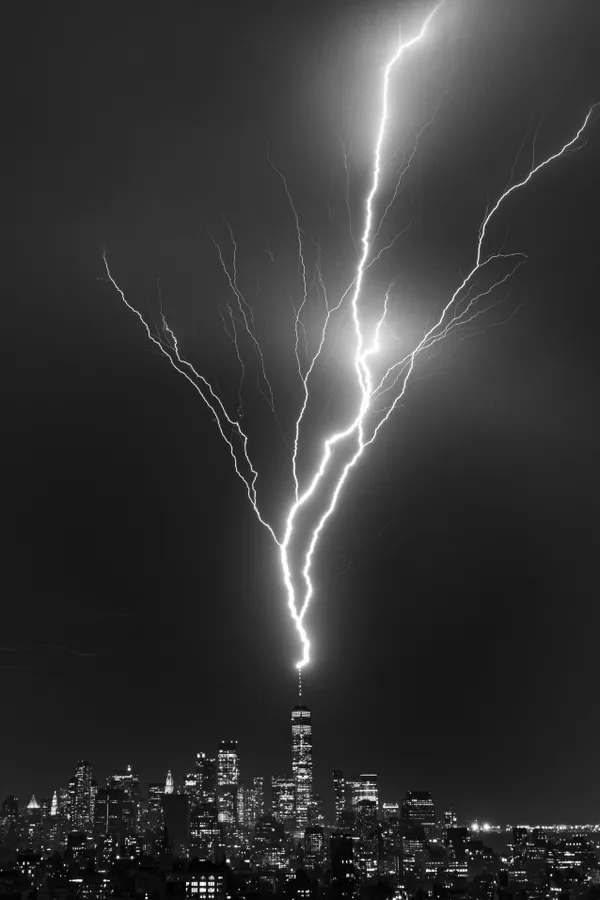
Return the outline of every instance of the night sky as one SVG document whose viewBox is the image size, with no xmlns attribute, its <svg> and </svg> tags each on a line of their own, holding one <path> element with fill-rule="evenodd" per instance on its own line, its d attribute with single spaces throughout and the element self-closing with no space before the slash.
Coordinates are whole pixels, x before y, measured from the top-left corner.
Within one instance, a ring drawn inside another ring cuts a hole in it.
<svg viewBox="0 0 600 900">
<path fill-rule="evenodd" d="M 342 138 L 349 148 L 350 206 L 358 237 L 376 116 L 380 70 L 401 24 L 409 35 L 431 7 L 402 0 L 253 1 L 15 4 L 3 32 L 7 263 L 3 267 L 3 610 L 0 664 L 3 681 L 0 795 L 43 796 L 68 782 L 78 758 L 90 758 L 97 778 L 128 762 L 139 766 L 144 782 L 190 771 L 197 751 L 214 752 L 220 739 L 238 739 L 243 777 L 291 770 L 289 711 L 295 699 L 298 645 L 285 604 L 276 548 L 255 518 L 208 412 L 190 386 L 170 368 L 104 277 L 102 249 L 129 300 L 156 324 L 159 283 L 165 314 L 189 356 L 235 410 L 238 368 L 218 310 L 232 299 L 209 233 L 226 245 L 225 215 L 238 238 L 240 279 L 253 306 L 287 437 L 301 393 L 292 368 L 292 308 L 300 296 L 293 217 L 267 153 L 285 174 L 307 233 L 319 241 L 332 298 L 348 283 L 354 264 L 345 200 Z M 598 183 L 600 108 L 586 131 L 586 147 L 552 165 L 507 205 L 490 234 L 490 249 L 523 250 L 529 257 L 485 323 L 511 320 L 465 341 L 451 340 L 420 367 L 404 402 L 352 478 L 321 544 L 315 568 L 318 592 L 306 622 L 314 643 L 305 696 L 313 714 L 316 784 L 331 804 L 330 769 L 379 772 L 382 799 L 400 799 L 407 789 L 430 789 L 437 803 L 494 821 L 597 821 L 600 802 L 598 674 L 599 427 L 597 409 L 600 261 Z M 571 137 L 600 93 L 599 6 L 583 0 L 448 0 L 427 46 L 412 55 L 393 81 L 394 136 L 389 149 L 409 150 L 418 130 L 441 104 L 389 223 L 391 232 L 412 225 L 387 256 L 382 272 L 396 279 L 398 320 L 420 329 L 472 264 L 477 230 L 486 203 L 504 187 L 522 137 L 541 122 L 536 152 L 549 155 Z M 245 408 L 266 514 L 280 525 L 290 488 L 285 445 L 255 384 L 256 366 L 250 355 Z M 325 399 L 330 386 L 324 376 L 315 386 Z"/>
</svg>

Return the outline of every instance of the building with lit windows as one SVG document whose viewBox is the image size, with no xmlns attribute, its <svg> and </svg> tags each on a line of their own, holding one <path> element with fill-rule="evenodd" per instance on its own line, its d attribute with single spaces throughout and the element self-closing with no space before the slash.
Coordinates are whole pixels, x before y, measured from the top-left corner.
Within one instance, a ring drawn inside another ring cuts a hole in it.
<svg viewBox="0 0 600 900">
<path fill-rule="evenodd" d="M 71 796 L 70 811 L 70 818 L 72 831 L 87 831 L 91 829 L 93 818 L 92 773 L 92 769 L 89 762 L 82 760 L 77 763 L 74 777 L 70 781 L 70 792 Z"/>
<path fill-rule="evenodd" d="M 167 889 L 167 894 L 178 895 L 184 894 L 188 898 L 195 898 L 195 900 L 225 900 L 225 873 L 221 867 L 206 861 L 192 863 L 186 871 L 174 871 L 166 873 Z"/>
<path fill-rule="evenodd" d="M 134 835 L 139 831 L 141 806 L 140 801 L 140 785 L 138 773 L 133 770 L 132 766 L 128 765 L 123 769 L 115 770 L 107 780 L 107 788 L 111 791 L 122 791 L 122 821 L 126 835 Z"/>
<path fill-rule="evenodd" d="M 375 804 L 375 808 L 378 809 L 378 799 L 377 774 L 361 774 L 356 781 L 352 782 L 352 807 L 357 810 L 363 801 L 369 801 Z"/>
<path fill-rule="evenodd" d="M 401 848 L 402 846 L 402 867 L 404 876 L 417 876 L 421 874 L 426 850 L 425 842 L 409 836 L 402 837 Z"/>
<path fill-rule="evenodd" d="M 457 826 L 458 819 L 456 815 L 452 809 L 446 809 L 443 814 L 443 820 L 445 828 L 453 828 Z"/>
<path fill-rule="evenodd" d="M 245 794 L 244 817 L 244 824 L 248 827 L 254 827 L 257 821 L 264 813 L 264 777 L 254 777 L 251 788 L 247 788 Z"/>
<path fill-rule="evenodd" d="M 384 802 L 382 805 L 382 813 L 384 821 L 388 821 L 400 818 L 400 805 L 396 802 Z"/>
<path fill-rule="evenodd" d="M 58 792 L 58 802 L 59 814 L 66 822 L 70 821 L 71 815 L 71 803 L 72 799 L 71 780 L 69 783 L 69 787 L 60 788 Z"/>
<path fill-rule="evenodd" d="M 160 782 L 153 782 L 148 784 L 148 813 L 158 813 L 162 814 L 162 802 L 165 792 L 165 784 Z"/>
<path fill-rule="evenodd" d="M 335 820 L 336 824 L 340 821 L 342 813 L 346 805 L 346 783 L 343 771 L 339 770 L 333 770 L 333 777 L 334 802 L 335 808 Z"/>
<path fill-rule="evenodd" d="M 358 884 L 354 861 L 353 836 L 341 833 L 334 833 L 331 837 L 331 900 L 352 900 L 357 896 Z"/>
<path fill-rule="evenodd" d="M 295 814 L 296 826 L 303 829 L 308 822 L 308 810 L 312 799 L 313 781 L 312 742 L 312 731 L 310 710 L 305 705 L 298 705 L 293 708 L 291 716 L 292 736 L 292 770 L 295 794 Z"/>
<path fill-rule="evenodd" d="M 190 812 L 190 856 L 212 861 L 216 861 L 221 834 L 214 804 L 199 804 Z"/>
<path fill-rule="evenodd" d="M 218 752 L 217 787 L 218 821 L 231 825 L 236 823 L 238 819 L 238 794 L 240 773 L 237 742 L 227 741 L 221 741 Z"/>
<path fill-rule="evenodd" d="M 377 807 L 374 801 L 366 799 L 360 801 L 354 810 L 357 823 L 362 826 L 373 827 L 376 825 L 378 817 Z"/>
<path fill-rule="evenodd" d="M 294 779 L 284 776 L 272 776 L 271 781 L 271 796 L 272 800 L 271 807 L 273 817 L 279 822 L 284 825 L 287 830 L 291 830 L 293 826 L 295 815 L 295 802 L 296 796 Z"/>
<path fill-rule="evenodd" d="M 218 766 L 217 781 L 219 787 L 238 784 L 240 776 L 238 751 L 237 746 L 237 741 L 221 741 L 218 752 Z"/>
<path fill-rule="evenodd" d="M 304 864 L 307 869 L 312 869 L 323 866 L 325 862 L 325 841 L 324 828 L 321 826 L 310 826 L 305 829 L 304 838 Z"/>
<path fill-rule="evenodd" d="M 198 752 L 196 759 L 196 776 L 199 802 L 206 804 L 216 804 L 217 784 L 217 760 L 208 756 L 202 752 Z"/>
<path fill-rule="evenodd" d="M 259 819 L 255 827 L 252 848 L 255 865 L 260 869 L 268 870 L 286 870 L 289 865 L 289 857 L 284 826 L 271 815 L 265 815 Z"/>
<path fill-rule="evenodd" d="M 431 834 L 435 827 L 435 807 L 430 793 L 423 791 L 408 791 L 405 798 L 402 802 L 401 809 L 401 815 L 403 820 L 407 823 L 422 826 L 427 834 Z"/>
<path fill-rule="evenodd" d="M 198 785 L 196 772 L 185 774 L 183 785 L 183 791 L 188 797 L 191 803 L 197 802 L 198 789 Z"/>
</svg>

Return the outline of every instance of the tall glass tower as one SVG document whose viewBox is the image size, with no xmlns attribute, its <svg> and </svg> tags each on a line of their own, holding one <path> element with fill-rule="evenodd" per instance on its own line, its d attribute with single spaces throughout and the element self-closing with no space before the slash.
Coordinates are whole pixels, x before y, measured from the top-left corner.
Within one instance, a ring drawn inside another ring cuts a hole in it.
<svg viewBox="0 0 600 900">
<path fill-rule="evenodd" d="M 292 711 L 291 715 L 292 735 L 292 770 L 295 794 L 295 816 L 297 828 L 304 828 L 308 822 L 308 810 L 312 799 L 313 777 L 311 713 L 309 709 L 300 702 Z"/>
<path fill-rule="evenodd" d="M 92 791 L 92 770 L 89 762 L 82 760 L 77 763 L 74 779 L 70 779 L 71 801 L 71 821 L 73 828 L 79 831 L 85 831 L 91 827 L 93 814 Z"/>
<path fill-rule="evenodd" d="M 342 770 L 334 770 L 333 773 L 334 800 L 335 804 L 335 822 L 337 826 L 340 822 L 343 811 L 346 805 L 346 783 L 343 772 Z"/>
<path fill-rule="evenodd" d="M 238 794 L 240 778 L 237 742 L 233 741 L 222 741 L 219 746 L 218 755 L 217 780 L 218 794 L 218 821 L 233 825 L 238 819 Z"/>
</svg>

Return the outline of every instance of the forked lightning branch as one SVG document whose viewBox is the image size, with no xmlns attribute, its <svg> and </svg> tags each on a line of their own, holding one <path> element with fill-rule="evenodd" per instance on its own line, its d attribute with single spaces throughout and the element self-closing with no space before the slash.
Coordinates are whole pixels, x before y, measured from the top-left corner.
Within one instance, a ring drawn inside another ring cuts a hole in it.
<svg viewBox="0 0 600 900">
<path fill-rule="evenodd" d="M 381 362 L 380 343 L 381 328 L 387 325 L 389 290 L 383 294 L 374 321 L 371 301 L 366 304 L 364 286 L 366 272 L 393 247 L 395 239 L 378 249 L 376 242 L 384 219 L 399 195 L 400 181 L 406 174 L 422 133 L 391 191 L 386 177 L 383 147 L 389 136 L 390 113 L 395 80 L 400 78 L 404 60 L 418 49 L 442 23 L 442 0 L 425 19 L 420 30 L 409 40 L 399 42 L 384 69 L 380 85 L 379 116 L 373 142 L 368 193 L 364 198 L 358 260 L 352 279 L 343 292 L 333 301 L 323 285 L 321 269 L 316 269 L 326 306 L 314 352 L 302 366 L 299 346 L 304 325 L 303 316 L 309 296 L 304 229 L 284 176 L 278 169 L 295 222 L 299 264 L 304 294 L 295 314 L 290 334 L 302 390 L 300 407 L 295 420 L 291 458 L 291 498 L 282 498 L 283 528 L 271 524 L 262 513 L 257 490 L 258 471 L 253 464 L 249 437 L 242 427 L 239 405 L 235 414 L 230 413 L 206 374 L 202 374 L 182 355 L 176 336 L 161 314 L 161 330 L 154 329 L 129 302 L 113 276 L 105 252 L 104 261 L 108 278 L 128 308 L 138 317 L 150 339 L 174 367 L 191 384 L 212 415 L 248 499 L 260 523 L 267 529 L 277 547 L 288 607 L 301 644 L 301 656 L 297 664 L 299 670 L 310 661 L 310 642 L 304 622 L 314 592 L 313 565 L 322 532 L 339 505 L 342 491 L 353 468 L 375 440 L 405 394 L 418 358 L 458 329 L 476 322 L 488 309 L 486 299 L 515 273 L 526 258 L 524 253 L 506 253 L 488 248 L 488 230 L 498 211 L 542 169 L 576 148 L 596 106 L 590 108 L 575 132 L 560 148 L 531 166 L 524 177 L 510 182 L 489 207 L 480 224 L 470 268 L 435 320 L 409 352 L 388 365 Z M 330 328 L 339 313 L 347 307 L 351 315 L 353 334 L 352 386 L 355 391 L 354 409 L 344 427 L 329 434 L 319 445 L 315 467 L 305 480 L 298 478 L 300 439 L 306 429 L 305 417 L 315 377 L 315 368 L 322 355 Z M 244 374 L 244 364 L 238 341 L 237 328 L 243 328 L 258 354 L 266 397 L 274 413 L 273 391 L 268 379 L 263 351 L 256 334 L 253 311 L 237 284 L 237 245 L 229 225 L 233 250 L 232 262 L 228 265 L 218 244 L 218 256 L 232 294 L 234 310 L 225 324 Z M 307 535 L 300 534 L 300 522 L 309 505 L 313 516 Z M 490 276 L 482 287 L 477 277 L 494 271 L 497 264 L 503 267 L 502 275 Z M 345 452 L 343 464 L 336 463 L 336 450 L 343 445 Z M 301 536 L 303 543 L 299 550 L 294 542 Z"/>
</svg>

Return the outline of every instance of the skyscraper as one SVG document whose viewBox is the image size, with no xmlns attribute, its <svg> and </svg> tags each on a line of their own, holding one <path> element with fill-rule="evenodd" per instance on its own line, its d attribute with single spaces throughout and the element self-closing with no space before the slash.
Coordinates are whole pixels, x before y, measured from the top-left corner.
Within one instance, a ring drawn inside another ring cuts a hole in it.
<svg viewBox="0 0 600 900">
<path fill-rule="evenodd" d="M 237 741 L 221 741 L 218 752 L 218 787 L 234 784 L 237 785 L 239 781 L 239 762 L 237 745 Z"/>
<path fill-rule="evenodd" d="M 107 788 L 121 790 L 123 794 L 123 803 L 122 816 L 126 834 L 135 834 L 138 830 L 140 819 L 140 791 L 139 776 L 129 764 L 125 769 L 115 770 L 107 780 Z"/>
<path fill-rule="evenodd" d="M 218 793 L 218 818 L 220 822 L 227 824 L 234 824 L 237 820 L 239 776 L 239 761 L 236 741 L 222 741 L 219 746 L 218 757 L 217 783 Z"/>
<path fill-rule="evenodd" d="M 395 819 L 399 819 L 400 815 L 400 808 L 398 803 L 393 801 L 384 802 L 382 806 L 382 812 L 384 821 L 389 821 Z"/>
<path fill-rule="evenodd" d="M 246 827 L 254 827 L 257 821 L 264 813 L 264 777 L 254 777 L 251 787 L 247 787 L 244 791 L 244 812 L 242 822 Z"/>
<path fill-rule="evenodd" d="M 152 813 L 162 813 L 162 802 L 165 791 L 165 784 L 160 782 L 153 782 L 148 784 L 148 811 Z"/>
<path fill-rule="evenodd" d="M 163 800 L 165 842 L 175 856 L 185 856 L 188 850 L 190 831 L 190 824 L 189 801 L 186 794 L 165 794 Z"/>
<path fill-rule="evenodd" d="M 406 796 L 401 805 L 402 819 L 406 821 L 423 827 L 426 833 L 431 833 L 435 826 L 435 807 L 430 793 L 425 791 L 407 791 Z"/>
<path fill-rule="evenodd" d="M 208 757 L 204 752 L 198 752 L 196 760 L 196 773 L 198 793 L 200 803 L 216 805 L 217 783 L 217 761 L 213 758 Z"/>
<path fill-rule="evenodd" d="M 301 703 L 293 708 L 291 716 L 292 734 L 292 769 L 295 793 L 295 812 L 296 826 L 303 829 L 308 821 L 308 810 L 312 795 L 313 779 L 312 756 L 312 734 L 310 710 Z"/>
<path fill-rule="evenodd" d="M 342 813 L 346 803 L 346 784 L 343 771 L 339 770 L 333 770 L 333 777 L 334 800 L 335 808 L 335 820 L 336 824 L 339 823 Z"/>
<path fill-rule="evenodd" d="M 89 762 L 81 760 L 77 763 L 74 778 L 70 780 L 71 798 L 71 826 L 74 831 L 86 831 L 91 828 L 93 817 L 92 776 L 92 770 Z"/>
<path fill-rule="evenodd" d="M 257 776 L 253 778 L 254 804 L 253 814 L 255 821 L 264 815 L 265 811 L 264 790 L 264 778 L 261 776 Z"/>
<path fill-rule="evenodd" d="M 286 776 L 272 776 L 271 782 L 272 798 L 272 814 L 273 818 L 282 824 L 290 831 L 293 826 L 295 816 L 296 800 L 295 780 Z"/>
<path fill-rule="evenodd" d="M 354 864 L 353 841 L 352 836 L 340 833 L 336 833 L 331 836 L 331 897 L 335 900 L 352 900 L 357 892 L 357 880 Z"/>
<path fill-rule="evenodd" d="M 198 785 L 197 774 L 195 771 L 185 775 L 184 780 L 183 791 L 189 798 L 192 805 L 197 802 L 198 794 Z"/>
<path fill-rule="evenodd" d="M 73 796 L 73 793 L 71 789 L 71 783 L 74 779 L 69 780 L 69 787 L 59 788 L 58 795 L 58 803 L 59 815 L 64 823 L 70 822 L 71 818 L 71 804 Z"/>
<path fill-rule="evenodd" d="M 353 808 L 358 808 L 363 801 L 369 801 L 375 804 L 375 807 L 378 808 L 378 798 L 377 775 L 370 773 L 368 774 L 359 774 L 357 781 L 353 782 L 352 797 L 352 804 Z"/>
</svg>

